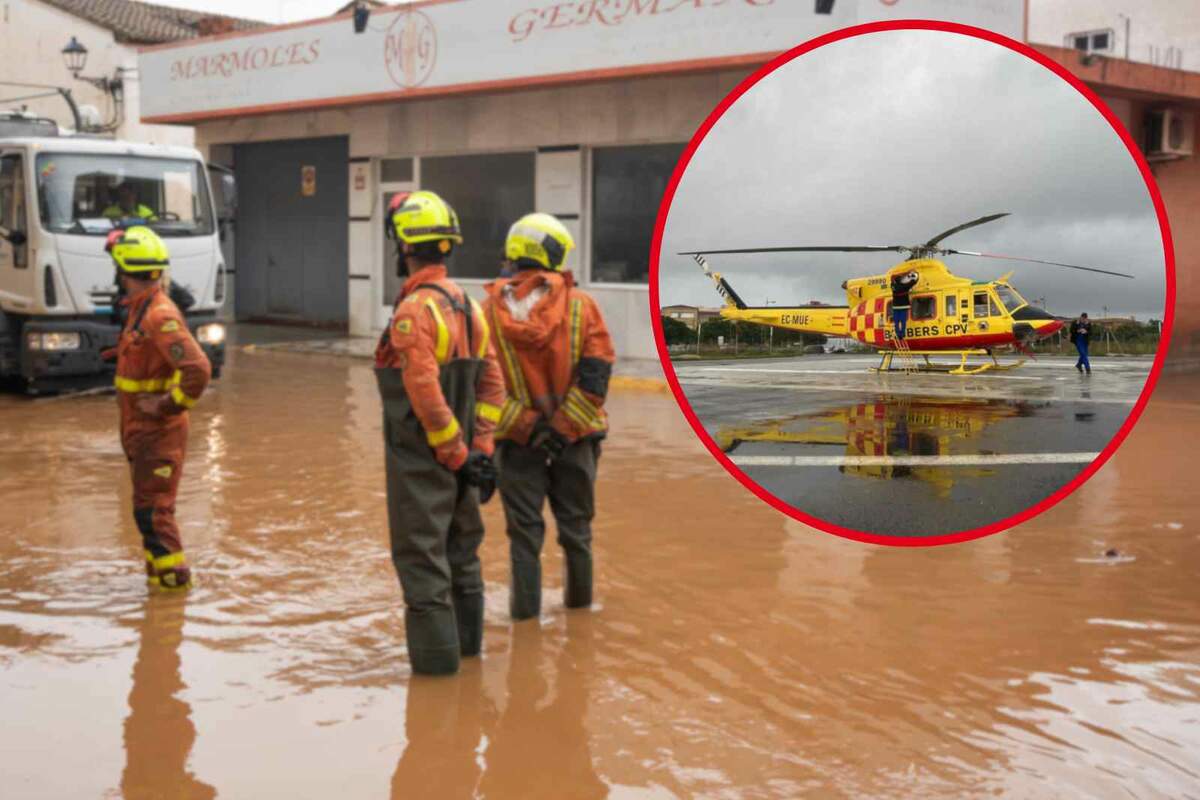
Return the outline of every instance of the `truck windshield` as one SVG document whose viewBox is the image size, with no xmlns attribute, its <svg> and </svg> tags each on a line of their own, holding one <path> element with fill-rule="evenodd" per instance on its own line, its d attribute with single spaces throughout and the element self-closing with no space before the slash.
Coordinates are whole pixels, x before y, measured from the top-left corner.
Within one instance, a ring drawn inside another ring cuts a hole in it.
<svg viewBox="0 0 1200 800">
<path fill-rule="evenodd" d="M 1001 284 L 997 284 L 995 288 L 997 295 L 1007 310 L 1011 313 L 1027 303 L 1017 292 L 1007 285 Z"/>
<path fill-rule="evenodd" d="M 197 236 L 213 234 L 213 218 L 204 171 L 200 162 L 191 160 L 80 153 L 42 153 L 37 158 L 38 206 L 42 225 L 51 232 L 104 235 L 118 222 L 136 220 L 149 225 L 162 236 Z"/>
</svg>

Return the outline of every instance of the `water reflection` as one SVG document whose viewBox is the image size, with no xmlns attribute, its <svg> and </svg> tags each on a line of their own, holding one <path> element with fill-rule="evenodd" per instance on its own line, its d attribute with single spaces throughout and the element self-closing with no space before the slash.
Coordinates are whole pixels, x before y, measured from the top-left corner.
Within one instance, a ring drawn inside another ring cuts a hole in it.
<svg viewBox="0 0 1200 800">
<path fill-rule="evenodd" d="M 129 697 L 129 712 L 124 724 L 126 763 L 120 783 L 122 795 L 127 800 L 148 800 L 166 797 L 199 800 L 217 797 L 215 788 L 197 778 L 188 768 L 188 759 L 196 737 L 196 730 L 191 718 L 191 707 L 181 696 L 187 687 L 182 679 L 180 653 L 187 598 L 183 595 L 158 595 L 147 598 L 138 627 L 139 643 L 132 674 L 132 687 Z"/>
<path fill-rule="evenodd" d="M 487 756 L 487 770 L 480 785 L 486 798 L 522 797 L 531 800 L 546 800 L 568 796 L 582 800 L 607 797 L 608 789 L 595 772 L 586 726 L 592 655 L 592 614 L 585 612 L 567 613 L 567 632 L 556 653 L 548 648 L 548 638 L 537 624 L 514 625 L 511 656 L 506 679 L 506 705 L 498 722 Z"/>
<path fill-rule="evenodd" d="M 724 452 L 732 453 L 749 443 L 817 446 L 821 454 L 829 454 L 828 448 L 840 449 L 846 457 L 919 456 L 939 456 L 985 453 L 979 442 L 985 430 L 1003 420 L 1034 415 L 1036 406 L 1028 402 L 992 399 L 924 398 L 907 395 L 883 396 L 807 414 L 755 422 L 742 426 L 721 426 L 715 433 L 715 439 Z M 911 478 L 932 484 L 939 497 L 948 497 L 956 478 L 990 476 L 994 471 L 977 467 L 953 467 L 876 463 L 850 464 L 837 467 L 844 474 L 873 479 Z"/>
</svg>

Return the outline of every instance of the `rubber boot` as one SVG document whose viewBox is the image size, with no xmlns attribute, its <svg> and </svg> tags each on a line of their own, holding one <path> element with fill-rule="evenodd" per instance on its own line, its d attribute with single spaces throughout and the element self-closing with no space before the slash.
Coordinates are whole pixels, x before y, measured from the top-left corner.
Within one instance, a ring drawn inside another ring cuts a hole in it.
<svg viewBox="0 0 1200 800">
<path fill-rule="evenodd" d="M 460 652 L 463 657 L 471 657 L 479 655 L 482 645 L 484 610 L 484 597 L 483 593 L 467 594 L 456 594 L 452 597 L 455 614 L 459 641 Z"/>
<path fill-rule="evenodd" d="M 150 586 L 169 591 L 185 591 L 192 588 L 192 577 L 190 569 L 186 563 L 185 553 L 181 551 L 160 556 L 154 556 L 150 562 L 151 573 L 147 579 Z"/>
<path fill-rule="evenodd" d="M 510 595 L 510 614 L 513 620 L 521 620 L 540 616 L 541 600 L 541 569 L 539 561 L 513 561 L 511 565 L 512 569 L 512 579 Z"/>
<path fill-rule="evenodd" d="M 593 591 L 592 560 L 590 554 L 568 555 L 564 557 L 565 576 L 564 581 L 564 605 L 568 608 L 586 608 L 591 606 Z"/>
<path fill-rule="evenodd" d="M 405 613 L 406 637 L 410 664 L 414 673 L 429 675 L 449 675 L 458 671 L 460 660 L 460 649 L 453 607 L 437 607 L 428 611 L 417 613 L 407 609 Z"/>
</svg>

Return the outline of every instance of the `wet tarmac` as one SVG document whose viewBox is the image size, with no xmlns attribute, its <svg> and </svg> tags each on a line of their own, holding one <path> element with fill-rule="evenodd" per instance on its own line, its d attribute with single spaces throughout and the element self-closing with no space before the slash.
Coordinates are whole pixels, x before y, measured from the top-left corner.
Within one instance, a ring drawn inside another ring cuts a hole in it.
<svg viewBox="0 0 1200 800">
<path fill-rule="evenodd" d="M 880 361 L 876 356 L 810 356 L 764 360 L 677 362 L 674 367 L 693 410 L 719 447 L 754 481 L 780 499 L 810 515 L 842 527 L 882 535 L 914 536 L 948 534 L 997 522 L 1033 506 L 1069 482 L 1101 452 L 1125 421 L 1150 371 L 1150 358 L 1097 359 L 1092 376 L 1077 374 L 1070 359 L 1042 358 L 1010 371 L 972 376 L 937 374 L 876 374 L 867 369 Z"/>
<path fill-rule="evenodd" d="M 200 581 L 189 597 L 146 596 L 111 396 L 0 401 L 0 701 L 6 713 L 0 745 L 3 797 L 589 798 L 1010 797 L 1187 797 L 1200 785 L 1200 584 L 1200 523 L 1191 476 L 1200 415 L 1197 377 L 1172 376 L 1118 456 L 1081 490 L 1042 517 L 1004 535 L 936 550 L 874 547 L 819 534 L 775 512 L 735 484 L 699 445 L 668 395 L 617 391 L 610 400 L 615 426 L 600 466 L 596 610 L 565 613 L 558 600 L 559 555 L 551 546 L 546 565 L 548 596 L 541 622 L 511 626 L 506 617 L 506 544 L 497 504 L 487 506 L 485 655 L 451 679 L 414 679 L 406 666 L 398 587 L 387 556 L 378 404 L 369 365 L 349 358 L 233 351 L 226 374 L 195 411 L 179 513 Z"/>
</svg>

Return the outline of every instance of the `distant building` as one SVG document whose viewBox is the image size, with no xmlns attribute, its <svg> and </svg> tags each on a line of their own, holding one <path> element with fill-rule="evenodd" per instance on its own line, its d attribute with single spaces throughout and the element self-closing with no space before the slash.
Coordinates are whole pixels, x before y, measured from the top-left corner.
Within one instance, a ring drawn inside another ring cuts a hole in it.
<svg viewBox="0 0 1200 800">
<path fill-rule="evenodd" d="M 697 318 L 702 324 L 711 320 L 720 318 L 720 309 L 683 305 L 673 305 L 662 307 L 661 313 L 664 318 L 676 319 L 694 330 L 697 326 Z"/>
<path fill-rule="evenodd" d="M 114 133 L 119 138 L 148 143 L 191 145 L 194 140 L 193 128 L 175 125 L 146 125 L 141 122 L 141 87 L 137 67 L 138 47 L 255 28 L 265 23 L 126 0 L 9 0 L 0 5 L 0 81 L 68 87 L 79 106 L 94 106 L 103 122 L 114 117 L 113 100 L 98 87 L 74 78 L 66 66 L 61 51 L 74 36 L 89 51 L 83 75 L 121 79 L 123 112 Z M 75 125 L 67 104 L 57 95 L 29 98 L 38 91 L 0 83 L 0 111 L 24 108 L 35 115 L 52 119 L 67 129 Z M 12 102 L 4 102 L 8 98 L 23 98 Z"/>
</svg>

